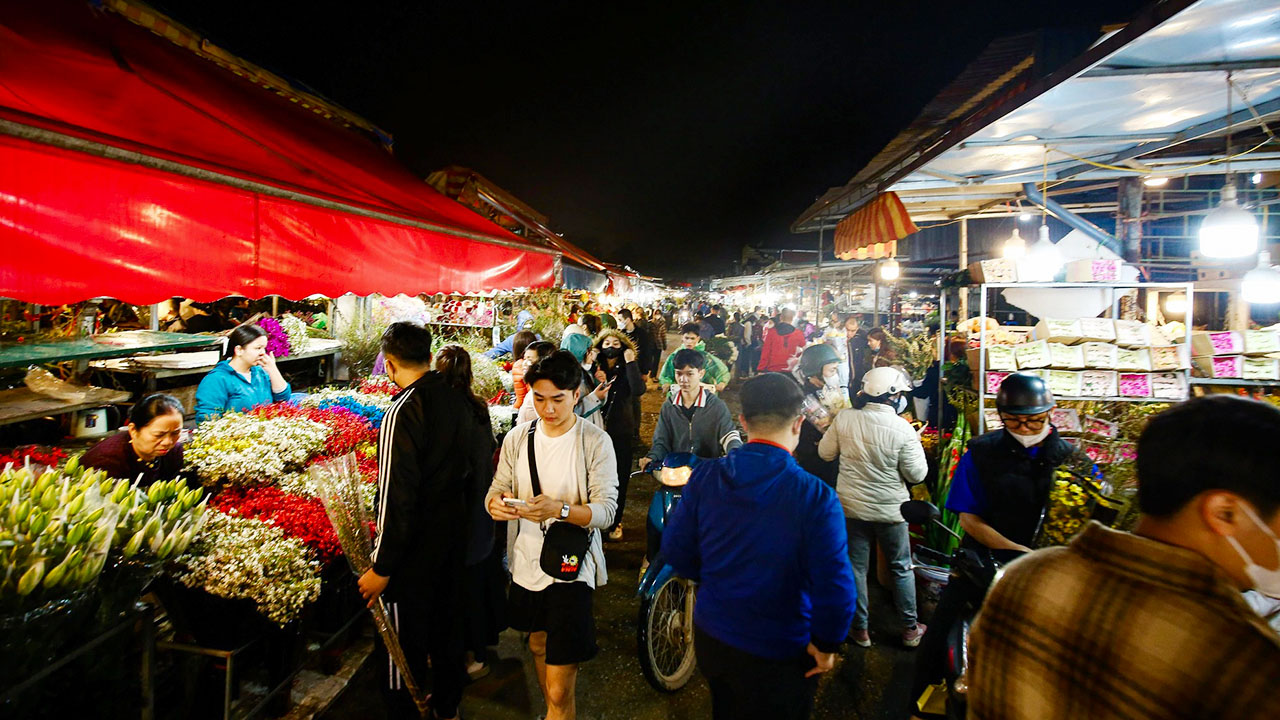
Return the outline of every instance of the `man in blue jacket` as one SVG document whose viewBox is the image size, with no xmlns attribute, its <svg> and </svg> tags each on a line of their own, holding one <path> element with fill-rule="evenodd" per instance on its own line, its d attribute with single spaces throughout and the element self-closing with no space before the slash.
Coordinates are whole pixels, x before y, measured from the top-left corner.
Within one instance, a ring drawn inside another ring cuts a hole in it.
<svg viewBox="0 0 1280 720">
<path fill-rule="evenodd" d="M 695 469 L 663 534 L 662 553 L 681 576 L 700 582 L 694 613 L 697 662 L 710 687 L 715 719 L 760 718 L 805 720 L 811 712 L 818 674 L 833 669 L 835 654 L 847 634 L 855 612 L 856 589 L 848 554 L 844 516 L 834 490 L 799 467 L 791 455 L 799 440 L 803 397 L 794 380 L 778 373 L 767 373 L 746 381 L 741 391 L 742 423 L 748 434 L 749 443 L 721 459 L 702 463 Z"/>
</svg>

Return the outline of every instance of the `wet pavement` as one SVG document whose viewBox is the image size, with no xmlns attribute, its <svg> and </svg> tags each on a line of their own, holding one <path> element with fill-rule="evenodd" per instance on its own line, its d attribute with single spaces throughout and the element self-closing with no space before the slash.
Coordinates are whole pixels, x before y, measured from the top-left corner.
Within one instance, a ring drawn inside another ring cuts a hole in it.
<svg viewBox="0 0 1280 720">
<path fill-rule="evenodd" d="M 595 593 L 595 615 L 600 655 L 581 666 L 577 694 L 578 717 L 588 720 L 677 720 L 712 717 L 707 685 L 697 673 L 685 689 L 669 694 L 654 690 L 643 677 L 637 657 L 636 633 L 639 602 L 635 595 L 638 571 L 644 554 L 644 519 L 654 487 L 644 476 L 638 476 L 629 489 L 622 541 L 605 544 L 610 582 Z M 813 715 L 814 719 L 877 720 L 901 720 L 907 717 L 907 695 L 915 654 L 901 645 L 888 592 L 872 583 L 871 594 L 873 647 L 864 650 L 850 643 L 837 663 L 836 669 L 822 678 Z M 532 661 L 520 634 L 510 630 L 502 634 L 489 675 L 469 685 L 462 706 L 463 717 L 487 720 L 530 720 L 545 712 Z M 368 663 L 324 716 L 327 720 L 351 720 L 383 717 L 382 702 Z M 651 437 L 662 399 L 656 386 L 643 397 L 642 437 Z M 736 392 L 741 381 L 735 380 L 722 395 L 736 418 L 739 411 Z M 637 457 L 647 450 L 647 441 L 637 448 Z M 668 348 L 675 349 L 679 342 L 674 337 Z"/>
</svg>

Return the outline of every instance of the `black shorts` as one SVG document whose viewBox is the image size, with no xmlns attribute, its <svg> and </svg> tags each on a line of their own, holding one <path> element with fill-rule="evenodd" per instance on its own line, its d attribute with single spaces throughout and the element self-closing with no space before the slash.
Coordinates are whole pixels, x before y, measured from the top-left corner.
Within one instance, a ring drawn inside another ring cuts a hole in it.
<svg viewBox="0 0 1280 720">
<path fill-rule="evenodd" d="M 591 660 L 599 651 L 596 641 L 592 607 L 593 589 L 585 582 L 555 583 L 540 591 L 530 591 L 513 582 L 510 588 L 508 607 L 508 618 L 512 628 L 526 633 L 546 632 L 546 664 L 551 665 L 572 665 Z"/>
</svg>

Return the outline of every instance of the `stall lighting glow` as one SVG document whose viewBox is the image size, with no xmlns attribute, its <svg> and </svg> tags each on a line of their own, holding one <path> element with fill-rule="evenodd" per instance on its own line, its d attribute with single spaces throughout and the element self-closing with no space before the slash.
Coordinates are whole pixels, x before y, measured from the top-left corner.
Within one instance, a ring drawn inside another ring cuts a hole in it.
<svg viewBox="0 0 1280 720">
<path fill-rule="evenodd" d="M 1261 172 L 1254 172 L 1251 177 L 1251 183 L 1254 185 L 1259 185 L 1262 181 L 1263 177 Z"/>
<path fill-rule="evenodd" d="M 1033 220 L 1035 216 L 1030 212 L 1024 211 L 1019 214 L 1018 219 L 1023 222 L 1029 222 Z"/>
<path fill-rule="evenodd" d="M 1019 264 L 1020 274 L 1025 271 L 1030 275 L 1029 280 L 1048 282 L 1053 280 L 1065 264 L 1065 260 L 1056 244 L 1050 240 L 1048 227 L 1042 224 L 1038 229 L 1038 239 L 1029 249 L 1024 260 Z"/>
<path fill-rule="evenodd" d="M 1168 184 L 1169 180 L 1168 176 L 1149 176 L 1143 179 L 1144 185 L 1148 187 L 1162 187 Z"/>
<path fill-rule="evenodd" d="M 1248 256 L 1258 251 L 1259 227 L 1253 215 L 1238 204 L 1236 189 L 1233 183 L 1229 183 L 1224 187 L 1222 202 L 1205 216 L 1199 228 L 1200 251 L 1204 256 L 1214 258 L 1230 258 Z"/>
<path fill-rule="evenodd" d="M 1177 316 L 1185 316 L 1188 306 L 1187 296 L 1183 293 L 1176 293 L 1168 296 L 1164 302 L 1164 308 L 1166 313 Z"/>
<path fill-rule="evenodd" d="M 900 266 L 896 259 L 891 258 L 880 265 L 879 274 L 881 279 L 887 282 L 892 282 L 896 280 L 900 277 Z"/>
<path fill-rule="evenodd" d="M 1251 304 L 1262 304 L 1267 305 L 1280 303 L 1280 272 L 1270 264 L 1270 256 L 1268 252 L 1260 252 L 1257 267 L 1245 274 L 1242 283 L 1242 299 Z"/>
<path fill-rule="evenodd" d="M 1007 259 L 1018 259 L 1025 256 L 1027 249 L 1025 241 L 1021 238 L 1019 230 L 1015 227 L 1011 235 L 1004 245 L 1003 250 L 1003 257 Z"/>
</svg>

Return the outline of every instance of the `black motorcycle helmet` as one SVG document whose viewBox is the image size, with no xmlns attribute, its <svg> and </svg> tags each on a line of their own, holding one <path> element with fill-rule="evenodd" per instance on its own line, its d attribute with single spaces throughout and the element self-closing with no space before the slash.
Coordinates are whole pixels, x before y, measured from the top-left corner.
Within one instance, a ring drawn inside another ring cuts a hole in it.
<svg viewBox="0 0 1280 720">
<path fill-rule="evenodd" d="M 1055 400 L 1044 380 L 1034 375 L 1019 373 L 1015 373 L 1008 376 L 1000 385 L 996 399 L 996 404 L 999 411 L 1013 415 L 1034 415 L 1050 411 L 1055 405 Z"/>
</svg>

